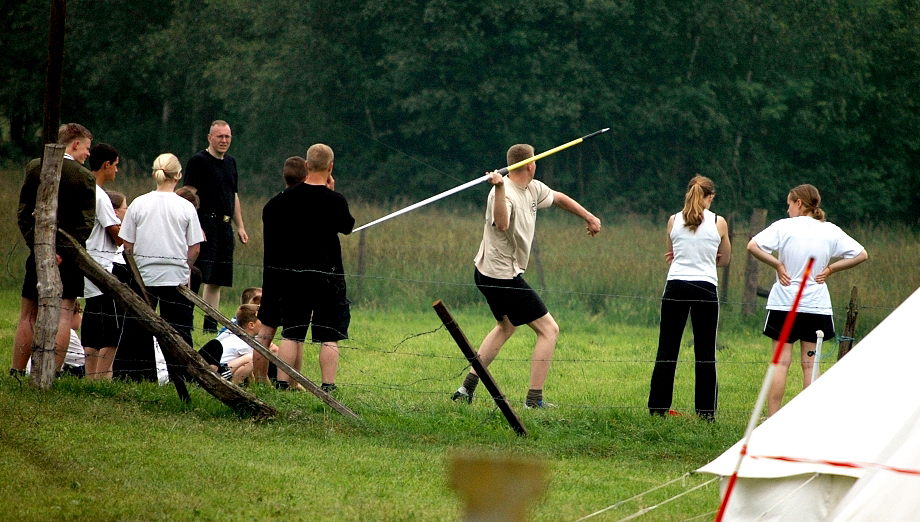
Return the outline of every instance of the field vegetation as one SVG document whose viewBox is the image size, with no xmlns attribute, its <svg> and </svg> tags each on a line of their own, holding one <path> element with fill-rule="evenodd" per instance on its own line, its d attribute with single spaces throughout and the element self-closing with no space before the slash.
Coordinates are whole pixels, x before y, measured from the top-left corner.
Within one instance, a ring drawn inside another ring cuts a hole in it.
<svg viewBox="0 0 920 522">
<path fill-rule="evenodd" d="M 740 317 L 747 224 L 735 223 L 735 255 L 719 338 L 720 403 L 717 423 L 705 423 L 693 417 L 691 333 L 687 332 L 678 369 L 674 406 L 683 416 L 650 418 L 644 408 L 657 339 L 657 307 L 665 272 L 662 216 L 602 215 L 606 229 L 596 238 L 586 237 L 579 221 L 558 210 L 543 213 L 538 230 L 539 261 L 528 273 L 563 329 L 545 394 L 560 408 L 542 411 L 522 410 L 533 334 L 522 330 L 505 348 L 491 370 L 531 433 L 517 438 L 482 391 L 471 406 L 448 401 L 468 365 L 430 307 L 434 300 L 443 299 L 475 346 L 493 323 L 471 280 L 472 261 L 481 233 L 481 208 L 443 205 L 423 210 L 368 229 L 359 261 L 359 237 L 342 238 L 350 294 L 354 301 L 351 339 L 342 344 L 339 399 L 362 417 L 360 424 L 347 421 L 310 395 L 256 387 L 251 391 L 279 409 L 279 418 L 263 424 L 242 419 L 195 386 L 190 404 L 180 403 L 172 386 L 60 379 L 52 392 L 40 392 L 5 376 L 0 381 L 0 502 L 0 519 L 302 519 L 447 520 L 457 518 L 461 506 L 447 484 L 447 462 L 452 455 L 465 452 L 532 459 L 547 464 L 550 482 L 531 512 L 536 520 L 575 519 L 679 477 L 709 461 L 739 439 L 769 359 L 770 344 L 759 333 L 762 299 L 754 318 Z M 920 284 L 920 274 L 911 268 L 920 254 L 920 233 L 905 226 L 848 228 L 870 251 L 870 262 L 829 280 L 840 326 L 851 286 L 859 287 L 861 308 L 857 338 L 861 338 Z M 0 360 L 7 362 L 18 312 L 18 292 L 25 253 L 13 215 L 20 173 L 3 173 L 0 206 L 10 209 L 0 225 L 7 266 L 0 277 Z M 252 244 L 238 248 L 236 287 L 225 291 L 221 309 L 229 315 L 242 288 L 259 284 L 261 276 L 260 210 L 266 199 L 244 197 L 243 204 Z M 719 489 L 712 483 L 648 515 L 657 520 L 684 520 L 716 510 Z M 712 477 L 691 475 L 653 494 L 611 510 L 598 519 L 613 520 L 657 504 Z M 352 210 L 361 224 L 398 207 L 355 203 Z M 114 186 L 133 197 L 152 188 L 152 181 L 124 178 Z M 316 380 L 315 348 L 307 346 L 305 375 Z M 793 369 L 787 399 L 796 394 L 799 370 Z M 835 361 L 835 344 L 829 341 L 825 369 Z M 349 196 L 351 180 L 343 176 L 338 189 Z M 768 287 L 773 276 L 761 267 L 761 286 Z M 196 332 L 197 344 L 208 338 Z"/>
</svg>

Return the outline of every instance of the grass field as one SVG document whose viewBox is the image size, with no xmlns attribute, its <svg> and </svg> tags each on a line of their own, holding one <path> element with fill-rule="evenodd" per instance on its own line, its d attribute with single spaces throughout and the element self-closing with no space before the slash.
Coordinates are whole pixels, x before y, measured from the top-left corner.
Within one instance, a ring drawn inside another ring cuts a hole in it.
<svg viewBox="0 0 920 522">
<path fill-rule="evenodd" d="M 762 317 L 740 318 L 744 239 L 739 234 L 719 341 L 720 406 L 716 424 L 701 422 L 693 416 L 649 418 L 644 407 L 657 337 L 657 301 L 665 276 L 661 220 L 629 216 L 601 216 L 607 227 L 598 238 L 586 238 L 576 220 L 558 211 L 545 213 L 538 235 L 540 266 L 528 271 L 528 281 L 539 287 L 563 330 L 545 394 L 560 408 L 542 411 L 518 410 L 531 436 L 516 437 L 491 402 L 481 395 L 471 406 L 447 400 L 465 373 L 467 364 L 431 309 L 433 300 L 443 298 L 474 345 L 493 324 L 471 281 L 471 260 L 479 241 L 479 209 L 454 210 L 428 209 L 367 230 L 364 274 L 358 274 L 358 237 L 343 239 L 351 295 L 355 302 L 350 340 L 342 344 L 338 398 L 362 417 L 362 423 L 350 423 L 309 395 L 257 387 L 252 391 L 281 411 L 278 419 L 258 425 L 240 417 L 194 386 L 191 405 L 180 403 L 172 387 L 60 379 L 52 392 L 40 392 L 4 376 L 0 384 L 0 519 L 216 519 L 451 520 L 460 514 L 459 502 L 447 485 L 447 460 L 457 451 L 520 457 L 544 462 L 549 468 L 549 486 L 531 513 L 536 520 L 572 520 L 638 494 L 701 466 L 733 444 L 741 435 L 769 356 L 769 344 L 757 331 Z M 920 284 L 914 261 L 920 254 L 920 233 L 905 227 L 849 229 L 871 252 L 868 264 L 833 276 L 830 283 L 839 325 L 851 285 L 859 286 L 862 302 L 858 337 L 864 334 Z M 19 176 L 4 174 L 1 201 L 11 211 L 0 223 L 0 244 L 5 242 L 7 270 L 0 277 L 0 361 L 8 361 L 18 309 L 18 287 L 24 253 L 13 218 Z M 513 404 L 520 405 L 526 390 L 532 334 L 523 330 L 510 341 L 491 370 Z M 243 200 L 252 245 L 238 249 L 236 287 L 225 292 L 221 308 L 229 315 L 241 288 L 259 283 L 261 275 L 259 216 L 262 201 Z M 712 484 L 649 513 L 648 520 L 685 520 L 717 509 L 718 487 Z M 617 520 L 709 480 L 708 476 L 691 476 L 656 493 L 607 512 L 597 519 Z M 692 413 L 692 349 L 683 349 L 675 387 L 675 408 Z M 360 224 L 380 216 L 390 209 L 358 204 L 352 208 Z M 316 380 L 315 350 L 308 346 L 304 374 Z M 149 189 L 135 180 L 118 186 L 132 197 Z M 787 399 L 797 392 L 800 370 L 793 369 Z M 772 275 L 761 269 L 761 286 L 768 286 Z M 824 362 L 832 365 L 833 348 Z M 208 340 L 196 332 L 196 343 Z"/>
</svg>

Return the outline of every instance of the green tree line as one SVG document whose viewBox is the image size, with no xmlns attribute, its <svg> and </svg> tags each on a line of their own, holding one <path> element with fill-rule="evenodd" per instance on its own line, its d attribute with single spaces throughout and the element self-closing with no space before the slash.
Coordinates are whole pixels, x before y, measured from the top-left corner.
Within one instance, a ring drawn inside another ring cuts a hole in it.
<svg viewBox="0 0 920 522">
<path fill-rule="evenodd" d="M 655 214 L 678 209 L 686 182 L 695 172 L 710 176 L 717 183 L 719 211 L 745 217 L 752 207 L 767 207 L 779 218 L 789 187 L 810 182 L 821 188 L 831 220 L 844 224 L 858 221 L 920 223 L 920 1 L 916 0 L 500 0 L 220 0 L 108 0 L 69 0 L 62 119 L 81 122 L 122 152 L 131 173 L 140 175 L 159 152 L 172 151 L 184 160 L 204 146 L 208 122 L 221 117 L 232 124 L 243 193 L 267 195 L 279 190 L 282 161 L 320 140 L 336 149 L 340 189 L 351 198 L 380 202 L 418 200 L 504 165 L 504 151 L 512 143 L 529 142 L 541 151 L 607 126 L 612 132 L 541 162 L 537 176 L 609 217 L 621 212 Z M 49 0 L 0 3 L 2 60 L 0 153 L 12 165 L 39 153 Z M 459 195 L 455 201 L 480 201 L 481 193 Z"/>
</svg>

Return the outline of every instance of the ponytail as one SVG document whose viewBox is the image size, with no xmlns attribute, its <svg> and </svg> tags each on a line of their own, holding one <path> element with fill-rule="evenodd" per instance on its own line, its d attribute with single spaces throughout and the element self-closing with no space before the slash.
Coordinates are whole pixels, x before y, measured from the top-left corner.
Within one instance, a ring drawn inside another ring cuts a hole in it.
<svg viewBox="0 0 920 522">
<path fill-rule="evenodd" d="M 703 214 L 706 207 L 704 203 L 704 199 L 715 193 L 713 181 L 706 177 L 697 175 L 688 182 L 688 187 L 685 197 L 685 203 L 682 212 L 684 226 L 688 227 L 694 233 L 703 220 Z"/>
<path fill-rule="evenodd" d="M 810 184 L 802 184 L 791 189 L 787 197 L 792 201 L 800 200 L 802 202 L 804 213 L 820 221 L 826 221 L 826 213 L 820 208 L 821 202 L 821 197 L 817 188 Z"/>
</svg>

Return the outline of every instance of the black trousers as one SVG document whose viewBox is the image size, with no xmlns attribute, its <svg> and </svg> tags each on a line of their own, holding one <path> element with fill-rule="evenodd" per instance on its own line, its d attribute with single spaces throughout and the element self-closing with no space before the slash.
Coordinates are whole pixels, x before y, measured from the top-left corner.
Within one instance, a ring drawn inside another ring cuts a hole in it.
<svg viewBox="0 0 920 522">
<path fill-rule="evenodd" d="M 715 356 L 719 309 L 716 286 L 705 282 L 672 280 L 667 282 L 662 300 L 658 351 L 651 381 L 648 408 L 652 414 L 666 414 L 671 406 L 675 373 L 682 335 L 689 314 L 692 325 L 694 339 L 695 367 L 695 412 L 702 417 L 713 418 L 716 410 L 718 391 Z"/>
</svg>

